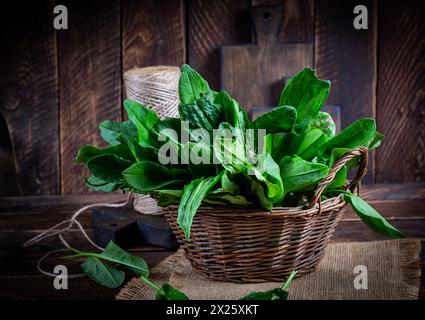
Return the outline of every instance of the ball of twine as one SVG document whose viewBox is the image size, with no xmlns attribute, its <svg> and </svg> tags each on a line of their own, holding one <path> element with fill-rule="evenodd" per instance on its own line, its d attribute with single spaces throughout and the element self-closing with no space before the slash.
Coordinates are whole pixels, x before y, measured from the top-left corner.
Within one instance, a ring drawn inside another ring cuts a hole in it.
<svg viewBox="0 0 425 320">
<path fill-rule="evenodd" d="M 180 74 L 180 70 L 178 67 L 166 66 L 157 66 L 155 67 L 149 67 L 132 69 L 124 73 L 124 80 L 126 92 L 128 98 L 139 102 L 145 106 L 155 111 L 161 119 L 168 117 L 178 117 L 178 107 L 179 103 L 178 90 L 178 86 Z"/>
<path fill-rule="evenodd" d="M 124 81 L 126 90 L 127 98 L 134 100 L 155 111 L 161 119 L 168 117 L 178 117 L 178 107 L 179 103 L 178 86 L 180 74 L 180 70 L 178 67 L 166 66 L 149 67 L 132 69 L 124 73 Z M 135 210 L 147 214 L 162 214 L 161 208 L 156 205 L 156 200 L 147 195 L 139 195 L 135 194 L 133 205 Z"/>
</svg>

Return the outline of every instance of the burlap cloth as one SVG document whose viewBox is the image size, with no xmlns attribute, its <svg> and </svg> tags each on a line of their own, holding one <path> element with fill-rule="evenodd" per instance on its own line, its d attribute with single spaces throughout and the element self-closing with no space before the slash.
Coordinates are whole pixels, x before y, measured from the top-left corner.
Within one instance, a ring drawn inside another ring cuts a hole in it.
<svg viewBox="0 0 425 320">
<path fill-rule="evenodd" d="M 289 288 L 289 299 L 325 299 L 336 300 L 340 299 L 363 300 L 394 300 L 417 299 L 420 281 L 420 265 L 419 260 L 420 242 L 413 240 L 391 240 L 387 241 L 344 243 L 330 244 L 327 248 L 325 254 L 316 271 L 303 277 L 294 279 Z M 226 300 L 237 299 L 254 291 L 263 291 L 282 286 L 282 283 L 239 284 L 212 281 L 193 271 L 188 261 L 181 250 L 162 262 L 152 270 L 150 278 L 159 285 L 165 281 L 184 292 L 191 299 L 207 300 L 220 299 Z M 134 277 L 119 293 L 116 298 L 120 300 L 135 300 L 154 299 L 155 292 Z M 354 268 L 359 265 L 366 266 L 367 270 L 368 289 L 355 289 L 354 282 L 355 277 Z"/>
</svg>

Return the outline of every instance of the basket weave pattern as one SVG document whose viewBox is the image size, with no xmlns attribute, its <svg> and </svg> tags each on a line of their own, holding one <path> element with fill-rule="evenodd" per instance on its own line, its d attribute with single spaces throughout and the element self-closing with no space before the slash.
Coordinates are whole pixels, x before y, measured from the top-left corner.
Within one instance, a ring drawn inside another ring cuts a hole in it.
<svg viewBox="0 0 425 320">
<path fill-rule="evenodd" d="M 340 169 L 350 160 L 361 155 L 360 165 L 357 175 L 346 188 L 352 191 L 359 190 L 360 180 L 366 172 L 367 158 L 367 149 L 362 147 L 353 150 L 336 162 L 329 174 L 317 187 L 312 200 L 307 207 L 287 208 L 274 208 L 271 213 L 265 212 L 260 209 L 228 206 L 201 206 L 194 218 L 191 229 L 190 242 L 186 241 L 183 233 L 177 223 L 177 206 L 171 206 L 163 211 L 172 229 L 185 251 L 186 256 L 191 263 L 193 268 L 202 274 L 214 280 L 244 283 L 251 282 L 282 281 L 294 270 L 298 270 L 298 276 L 314 271 L 319 262 L 341 216 L 345 203 L 340 196 L 321 202 L 320 197 L 327 184 L 332 181 L 336 173 Z"/>
</svg>

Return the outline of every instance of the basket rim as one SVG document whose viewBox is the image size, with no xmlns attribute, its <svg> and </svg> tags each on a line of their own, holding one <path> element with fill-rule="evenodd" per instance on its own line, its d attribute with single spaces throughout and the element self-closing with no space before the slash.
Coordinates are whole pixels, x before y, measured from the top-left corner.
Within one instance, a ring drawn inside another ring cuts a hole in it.
<svg viewBox="0 0 425 320">
<path fill-rule="evenodd" d="M 232 217 L 251 216 L 279 217 L 288 216 L 297 216 L 301 217 L 306 216 L 310 216 L 318 214 L 343 207 L 346 203 L 343 199 L 341 194 L 318 203 L 313 208 L 306 208 L 305 206 L 291 207 L 273 207 L 271 212 L 265 210 L 259 207 L 249 206 L 250 207 L 225 205 L 201 205 L 196 212 L 205 215 L 216 215 Z M 165 212 L 170 211 L 177 211 L 179 205 L 171 205 L 163 209 Z"/>
</svg>

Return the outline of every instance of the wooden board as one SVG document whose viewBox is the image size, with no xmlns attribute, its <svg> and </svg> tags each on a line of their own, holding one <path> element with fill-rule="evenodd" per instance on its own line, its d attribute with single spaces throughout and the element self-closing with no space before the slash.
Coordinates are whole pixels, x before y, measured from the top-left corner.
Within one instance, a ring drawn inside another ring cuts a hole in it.
<svg viewBox="0 0 425 320">
<path fill-rule="evenodd" d="M 266 6 L 262 7 L 252 7 L 252 14 L 256 36 L 254 43 L 241 46 L 222 46 L 222 65 L 221 69 L 222 85 L 229 93 L 233 97 L 241 103 L 248 111 L 255 107 L 262 107 L 273 106 L 277 104 L 282 86 L 282 78 L 294 74 L 307 65 L 311 65 L 313 56 L 312 45 L 308 43 L 279 43 L 277 36 L 281 17 L 281 6 Z"/>
<path fill-rule="evenodd" d="M 252 6 L 277 5 L 282 5 L 281 20 L 278 32 L 278 38 L 280 43 L 301 42 L 312 42 L 314 37 L 314 0 L 252 0 Z"/>
<path fill-rule="evenodd" d="M 385 136 L 385 140 L 377 151 L 377 167 L 376 180 L 383 182 L 425 181 L 425 95 L 424 91 L 425 83 L 425 2 L 419 0 L 415 1 L 388 1 L 379 8 L 379 49 L 378 100 L 378 126 Z"/>
<path fill-rule="evenodd" d="M 69 14 L 69 30 L 58 31 L 58 36 L 60 52 L 59 56 L 60 84 L 60 138 L 62 194 L 74 194 L 88 192 L 83 179 L 88 176 L 88 171 L 85 166 L 75 163 L 75 157 L 79 147 L 89 144 L 101 144 L 98 126 L 103 120 L 118 120 L 122 118 L 121 111 L 120 12 L 119 2 L 98 0 L 87 2 L 66 1 L 62 3 L 67 6 Z"/>
<path fill-rule="evenodd" d="M 123 0 L 121 5 L 122 23 L 122 56 L 123 72 L 135 67 L 141 67 L 155 65 L 175 65 L 179 66 L 185 62 L 186 58 L 184 14 L 184 0 Z"/>
<path fill-rule="evenodd" d="M 188 59 L 188 63 L 198 71 L 209 83 L 212 88 L 216 89 L 220 89 L 220 53 L 219 46 L 226 44 L 233 44 L 247 42 L 251 41 L 251 22 L 249 14 L 250 0 L 218 0 L 214 1 L 206 0 L 189 0 L 187 9 Z"/>
<path fill-rule="evenodd" d="M 332 84 L 331 92 L 327 104 L 337 105 L 341 107 L 341 115 L 342 129 L 355 120 L 364 117 L 375 117 L 376 110 L 376 97 L 375 93 L 376 87 L 376 50 L 377 34 L 375 26 L 377 22 L 375 1 L 371 0 L 361 2 L 367 6 L 369 18 L 369 30 L 356 30 L 353 26 L 353 20 L 355 16 L 352 11 L 359 2 L 352 0 L 341 1 L 323 0 L 316 0 L 315 26 L 315 64 L 319 77 L 330 80 Z M 370 155 L 369 160 L 368 173 L 365 178 L 366 182 L 374 182 L 374 156 Z"/>
<path fill-rule="evenodd" d="M 19 191 L 20 195 L 39 195 L 60 194 L 59 174 L 58 101 L 57 52 L 56 39 L 51 18 L 53 10 L 54 1 L 45 1 L 38 3 L 31 1 L 21 0 L 17 1 L 2 1 L 0 5 L 0 39 L 2 46 L 0 53 L 0 111 L 6 121 L 12 144 Z"/>
</svg>

